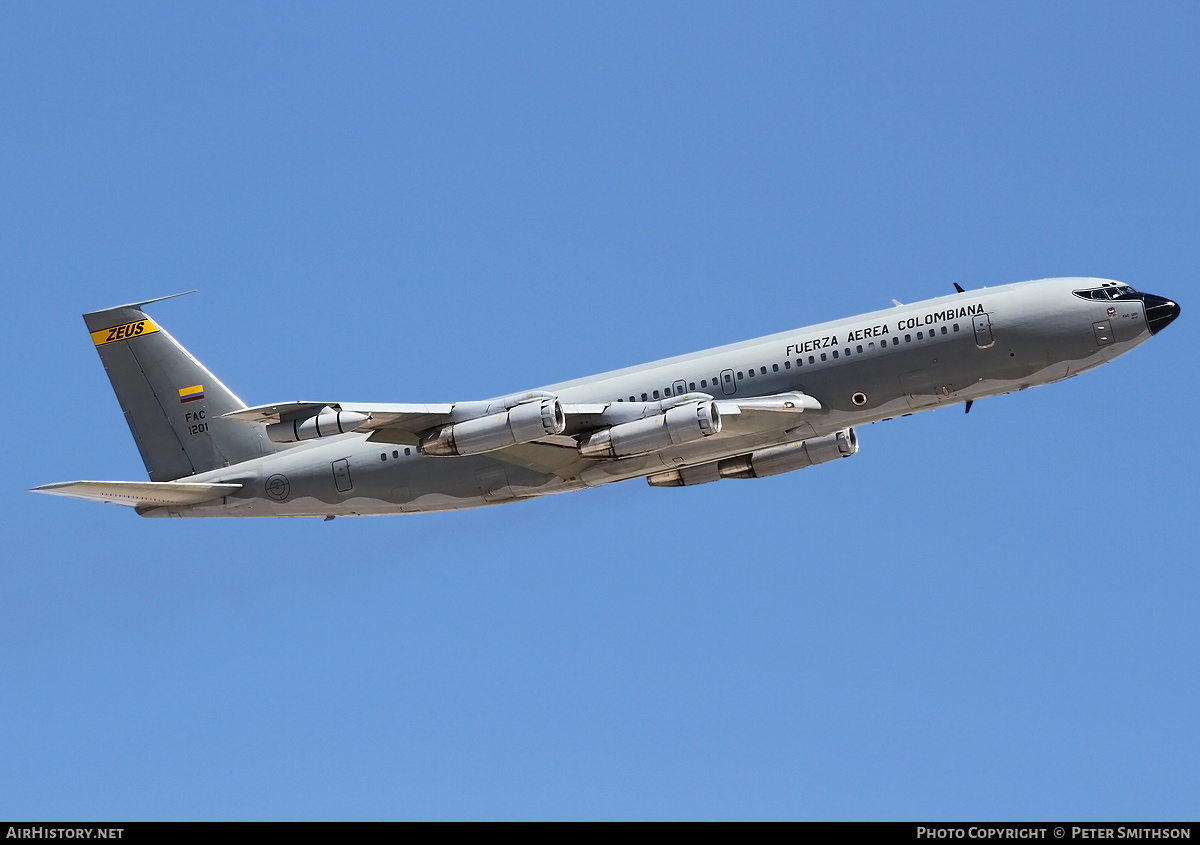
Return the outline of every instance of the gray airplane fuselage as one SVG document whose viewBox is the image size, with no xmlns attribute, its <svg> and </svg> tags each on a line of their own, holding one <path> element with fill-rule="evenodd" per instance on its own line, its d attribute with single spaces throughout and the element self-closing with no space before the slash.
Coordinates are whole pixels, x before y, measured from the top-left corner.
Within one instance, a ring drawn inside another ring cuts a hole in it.
<svg viewBox="0 0 1200 845">
<path fill-rule="evenodd" d="M 524 460 L 521 447 L 485 454 L 439 458 L 421 453 L 415 444 L 381 442 L 356 432 L 304 442 L 262 457 L 191 476 L 186 481 L 241 483 L 238 493 L 201 504 L 138 509 L 144 516 L 247 517 L 378 515 L 473 508 L 580 489 L 705 464 L 781 444 L 820 437 L 855 426 L 1055 382 L 1104 364 L 1140 345 L 1179 313 L 1175 304 L 1101 279 L 1066 278 L 1022 283 L 959 293 L 540 388 L 568 403 L 652 402 L 671 395 L 705 393 L 723 401 L 798 391 L 818 400 L 822 409 L 788 420 L 785 428 L 739 432 L 734 425 L 720 435 L 633 457 L 591 461 L 563 446 L 561 465 L 549 472 L 544 460 Z M 1086 299 L 1073 291 L 1111 289 L 1118 298 Z"/>
</svg>

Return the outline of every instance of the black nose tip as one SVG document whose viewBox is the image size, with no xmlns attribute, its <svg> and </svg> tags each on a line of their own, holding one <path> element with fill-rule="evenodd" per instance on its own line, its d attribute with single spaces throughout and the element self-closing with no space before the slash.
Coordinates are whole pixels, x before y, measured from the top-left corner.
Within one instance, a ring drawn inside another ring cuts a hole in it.
<svg viewBox="0 0 1200 845">
<path fill-rule="evenodd" d="M 1180 308 L 1176 302 L 1162 297 L 1143 293 L 1142 297 L 1145 307 L 1147 325 L 1152 335 L 1159 332 L 1179 316 Z"/>
</svg>

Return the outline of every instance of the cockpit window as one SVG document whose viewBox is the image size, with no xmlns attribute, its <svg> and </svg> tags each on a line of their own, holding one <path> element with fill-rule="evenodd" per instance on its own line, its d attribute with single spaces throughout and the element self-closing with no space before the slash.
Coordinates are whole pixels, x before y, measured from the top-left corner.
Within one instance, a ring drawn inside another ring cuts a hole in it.
<svg viewBox="0 0 1200 845">
<path fill-rule="evenodd" d="M 1074 295 L 1084 299 L 1097 300 L 1119 299 L 1138 296 L 1136 290 L 1127 285 L 1108 284 L 1097 288 L 1073 291 Z"/>
</svg>

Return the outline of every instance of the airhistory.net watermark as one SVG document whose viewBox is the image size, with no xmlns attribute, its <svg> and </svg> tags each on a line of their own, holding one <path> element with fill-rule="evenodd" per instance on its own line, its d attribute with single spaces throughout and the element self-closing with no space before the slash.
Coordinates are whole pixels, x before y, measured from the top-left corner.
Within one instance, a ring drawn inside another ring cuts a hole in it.
<svg viewBox="0 0 1200 845">
<path fill-rule="evenodd" d="M 29 826 L 8 826 L 5 839 L 121 839 L 125 828 L 89 827 L 52 827 L 36 825 Z"/>
</svg>

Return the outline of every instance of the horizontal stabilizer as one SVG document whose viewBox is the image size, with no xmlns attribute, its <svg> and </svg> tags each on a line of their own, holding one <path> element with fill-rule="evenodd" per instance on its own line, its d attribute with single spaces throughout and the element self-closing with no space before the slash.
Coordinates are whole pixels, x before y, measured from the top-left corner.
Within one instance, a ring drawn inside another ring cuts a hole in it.
<svg viewBox="0 0 1200 845">
<path fill-rule="evenodd" d="M 28 491 L 134 507 L 195 504 L 223 497 L 241 489 L 242 485 L 235 483 L 140 482 L 116 481 L 89 481 L 85 480 L 50 484 L 33 488 Z"/>
</svg>

